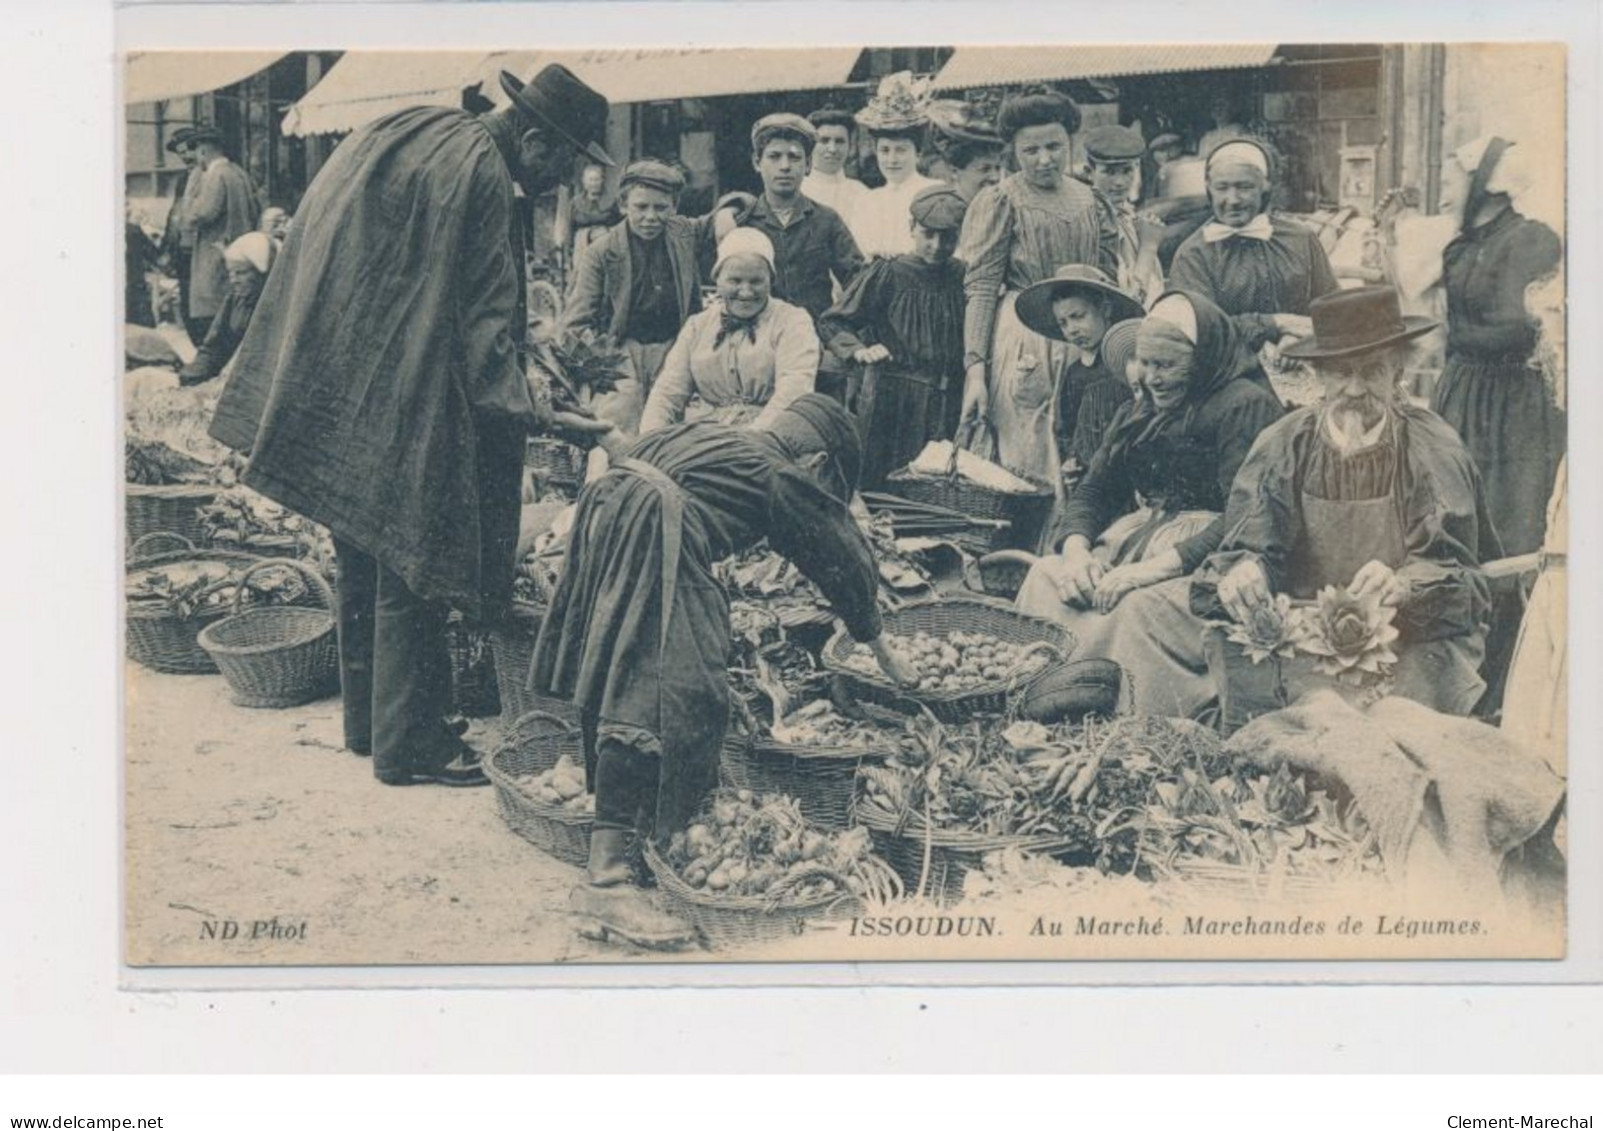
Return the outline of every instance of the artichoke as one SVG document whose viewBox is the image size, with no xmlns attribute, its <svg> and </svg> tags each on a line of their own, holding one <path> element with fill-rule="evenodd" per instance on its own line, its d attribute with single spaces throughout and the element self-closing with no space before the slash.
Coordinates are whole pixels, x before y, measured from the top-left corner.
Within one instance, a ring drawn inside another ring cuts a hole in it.
<svg viewBox="0 0 1603 1131">
<path fill-rule="evenodd" d="M 1272 656 L 1284 658 L 1292 654 L 1296 642 L 1297 628 L 1288 594 L 1277 594 L 1272 603 L 1254 609 L 1247 623 L 1231 622 L 1226 629 L 1227 639 L 1239 645 L 1251 663 L 1257 664 Z"/>
<path fill-rule="evenodd" d="M 1346 589 L 1330 586 L 1320 592 L 1315 605 L 1307 611 L 1298 645 L 1305 652 L 1315 657 L 1320 672 L 1353 684 L 1363 684 L 1368 677 L 1381 677 L 1389 672 L 1398 659 L 1390 646 L 1399 636 L 1393 621 L 1397 612 L 1394 607 L 1382 604 L 1378 592 L 1360 599 Z"/>
</svg>

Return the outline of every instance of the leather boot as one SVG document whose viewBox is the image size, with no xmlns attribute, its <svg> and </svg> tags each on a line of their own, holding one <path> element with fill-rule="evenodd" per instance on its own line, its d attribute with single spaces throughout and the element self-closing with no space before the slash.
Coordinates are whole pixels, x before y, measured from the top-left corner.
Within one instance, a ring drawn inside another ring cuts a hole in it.
<svg viewBox="0 0 1603 1131">
<path fill-rule="evenodd" d="M 576 886 L 570 896 L 570 904 L 575 913 L 588 921 L 581 934 L 604 941 L 614 936 L 637 946 L 655 948 L 685 945 L 695 939 L 695 929 L 680 919 L 661 910 L 647 893 L 632 882 L 630 851 L 633 835 L 629 830 L 599 828 L 592 830 L 586 882 Z"/>
</svg>

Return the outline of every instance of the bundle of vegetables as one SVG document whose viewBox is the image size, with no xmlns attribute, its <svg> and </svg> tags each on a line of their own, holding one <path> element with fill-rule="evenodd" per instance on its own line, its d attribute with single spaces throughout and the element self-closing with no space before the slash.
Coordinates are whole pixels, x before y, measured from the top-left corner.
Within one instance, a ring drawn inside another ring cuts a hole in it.
<svg viewBox="0 0 1603 1131">
<path fill-rule="evenodd" d="M 140 439 L 130 436 L 125 438 L 125 479 L 127 483 L 145 486 L 164 486 L 180 484 L 206 484 L 214 481 L 214 466 L 177 450 L 161 440 Z"/>
<path fill-rule="evenodd" d="M 808 828 L 794 799 L 744 790 L 718 790 L 697 821 L 671 838 L 664 860 L 678 878 L 692 890 L 715 896 L 759 901 L 772 908 L 814 903 L 834 897 L 851 897 L 870 903 L 885 903 L 901 897 L 902 886 L 894 870 L 872 853 L 868 832 L 860 829 L 828 834 Z"/>
<path fill-rule="evenodd" d="M 565 753 L 551 768 L 539 773 L 521 775 L 513 778 L 513 784 L 526 795 L 552 807 L 559 807 L 570 813 L 593 816 L 595 809 L 594 795 L 587 792 L 584 769 Z"/>
<path fill-rule="evenodd" d="M 559 553 L 554 556 L 537 552 L 525 555 L 518 564 L 513 581 L 513 600 L 531 604 L 546 605 L 555 591 L 561 568 L 562 559 Z"/>
<path fill-rule="evenodd" d="M 909 637 L 889 636 L 890 646 L 918 669 L 920 680 L 913 690 L 927 692 L 960 692 L 997 683 L 1022 679 L 1041 671 L 1058 653 L 1055 647 L 1044 642 L 1024 647 L 987 634 L 956 632 L 942 638 L 920 630 Z M 880 670 L 870 647 L 859 644 L 845 660 L 847 666 L 871 676 Z"/>
<path fill-rule="evenodd" d="M 149 614 L 164 613 L 183 621 L 198 614 L 223 610 L 232 606 L 239 579 L 254 561 L 233 562 L 201 559 L 173 561 L 146 569 L 132 571 L 125 581 L 125 596 L 130 609 Z M 243 604 L 292 604 L 304 598 L 307 592 L 306 583 L 295 573 L 287 569 L 262 570 L 251 579 Z"/>
<path fill-rule="evenodd" d="M 618 379 L 624 375 L 629 358 L 610 333 L 595 331 L 592 327 L 577 331 L 570 331 L 551 343 L 551 351 L 563 377 L 576 390 L 588 390 L 592 393 L 605 393 L 613 390 Z"/>
<path fill-rule="evenodd" d="M 737 638 L 734 659 L 728 670 L 737 708 L 753 731 L 765 730 L 791 713 L 800 704 L 820 699 L 827 694 L 828 675 L 819 669 L 811 654 L 805 648 L 783 636 L 783 629 L 775 639 L 761 633 L 760 622 L 753 621 L 753 626 L 759 634 L 754 638 Z"/>
<path fill-rule="evenodd" d="M 1310 602 L 1295 602 L 1287 594 L 1277 594 L 1273 600 L 1256 608 L 1247 622 L 1226 621 L 1223 626 L 1227 640 L 1237 644 L 1252 663 L 1257 664 L 1272 657 L 1285 659 L 1299 653 L 1312 658 L 1319 672 L 1356 687 L 1385 679 L 1398 659 L 1391 646 L 1400 633 L 1393 623 L 1397 612 L 1396 606 L 1383 604 L 1378 590 L 1359 598 L 1346 588 L 1327 586 Z"/>
<path fill-rule="evenodd" d="M 714 565 L 714 575 L 731 595 L 766 600 L 784 597 L 797 597 L 812 601 L 822 600 L 818 590 L 789 560 L 770 550 L 765 542 L 742 554 L 720 561 Z"/>
<path fill-rule="evenodd" d="M 219 493 L 213 501 L 199 510 L 200 522 L 209 540 L 218 545 L 272 550 L 285 556 L 303 558 L 313 562 L 325 577 L 333 579 L 335 571 L 335 556 L 331 537 L 326 529 L 247 487 L 236 483 Z M 218 469 L 219 475 L 231 480 L 234 474 L 232 468 L 224 464 Z"/>
<path fill-rule="evenodd" d="M 946 477 L 954 468 L 958 477 L 978 485 L 1003 494 L 1031 495 L 1040 491 L 1040 487 L 965 449 L 957 449 L 954 456 L 953 441 L 936 441 L 928 444 L 906 470 L 913 474 L 926 477 Z"/>
<path fill-rule="evenodd" d="M 207 465 L 222 463 L 229 455 L 229 450 L 209 436 L 209 429 L 225 381 L 211 381 L 197 386 L 130 389 L 126 404 L 126 435 L 139 443 L 158 442 Z"/>
</svg>

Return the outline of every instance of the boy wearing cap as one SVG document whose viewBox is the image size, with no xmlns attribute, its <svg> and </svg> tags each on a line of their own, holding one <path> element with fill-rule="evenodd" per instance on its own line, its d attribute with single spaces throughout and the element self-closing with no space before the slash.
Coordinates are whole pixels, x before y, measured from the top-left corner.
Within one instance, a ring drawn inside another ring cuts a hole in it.
<svg viewBox="0 0 1603 1131">
<path fill-rule="evenodd" d="M 676 215 L 677 203 L 686 183 L 678 169 L 652 159 L 629 164 L 620 180 L 620 203 L 625 218 L 580 252 L 560 325 L 564 334 L 587 330 L 611 334 L 628 356 L 629 375 L 619 380 L 613 392 L 598 396 L 591 408 L 630 435 L 638 431 L 640 414 L 653 381 L 684 322 L 702 308 L 698 266 L 699 242 L 712 218 L 693 220 Z"/>
<path fill-rule="evenodd" d="M 834 283 L 847 284 L 863 266 L 863 254 L 838 211 L 807 196 L 802 189 L 817 142 L 817 129 L 806 119 L 796 114 L 780 113 L 761 118 L 752 128 L 753 165 L 762 179 L 764 190 L 737 220 L 741 226 L 756 228 L 769 238 L 775 253 L 774 296 L 804 308 L 815 321 L 832 305 Z"/>
<path fill-rule="evenodd" d="M 1098 201 L 1119 233 L 1117 283 L 1120 288 L 1143 303 L 1158 296 L 1164 289 L 1163 273 L 1158 260 L 1158 246 L 1164 226 L 1138 214 L 1135 204 L 1145 146 L 1136 130 L 1116 125 L 1104 125 L 1088 131 L 1084 138 L 1088 181 L 1098 197 Z"/>
<path fill-rule="evenodd" d="M 930 440 L 953 435 L 963 373 L 964 265 L 953 257 L 967 204 L 951 186 L 935 185 L 919 192 L 908 207 L 912 253 L 873 259 L 845 290 L 840 301 L 820 319 L 821 335 L 839 361 L 864 367 L 861 381 L 853 382 L 852 406 L 865 425 L 864 487 L 880 487 L 886 475 L 910 462 Z"/>
<path fill-rule="evenodd" d="M 850 228 L 853 223 L 853 211 L 870 190 L 863 183 L 847 176 L 844 169 L 852 150 L 854 118 L 848 111 L 826 107 L 809 115 L 808 120 L 816 131 L 817 139 L 814 149 L 811 169 L 802 182 L 801 192 L 810 199 L 834 209 Z"/>
</svg>

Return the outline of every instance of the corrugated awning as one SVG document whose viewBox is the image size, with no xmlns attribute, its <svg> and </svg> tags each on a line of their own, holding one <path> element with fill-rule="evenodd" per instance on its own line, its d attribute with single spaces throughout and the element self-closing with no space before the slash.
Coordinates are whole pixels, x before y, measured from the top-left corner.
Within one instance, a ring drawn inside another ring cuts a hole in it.
<svg viewBox="0 0 1603 1131">
<path fill-rule="evenodd" d="M 1006 47 L 959 47 L 934 80 L 931 89 L 946 90 L 1036 82 L 1240 68 L 1262 66 L 1274 56 L 1276 44 L 1197 44 L 1189 45 L 1105 45 Z"/>
<path fill-rule="evenodd" d="M 845 84 L 862 50 L 858 47 L 813 47 L 809 48 L 735 48 L 654 49 L 553 52 L 543 56 L 540 63 L 561 62 L 611 101 L 625 103 L 785 91 L 816 90 Z"/>
<path fill-rule="evenodd" d="M 208 93 L 247 79 L 284 57 L 285 52 L 163 51 L 129 53 L 125 66 L 124 101 L 129 104 L 148 103 Z"/>
<path fill-rule="evenodd" d="M 482 94 L 499 106 L 506 102 L 496 77 L 503 68 L 528 81 L 543 66 L 556 61 L 566 65 L 613 104 L 787 90 L 812 90 L 844 84 L 862 50 L 854 46 L 799 49 L 669 49 L 536 51 L 491 53 L 349 52 L 285 116 L 283 132 L 296 136 L 350 131 L 387 113 L 417 105 L 460 105 L 461 89 L 479 82 Z"/>
<path fill-rule="evenodd" d="M 424 105 L 460 106 L 462 91 L 478 82 L 482 94 L 500 106 L 506 101 L 496 77 L 501 68 L 520 74 L 533 70 L 539 52 L 352 52 L 347 52 L 311 90 L 287 111 L 282 128 L 285 135 L 298 136 L 347 132 L 387 114 L 407 108 Z"/>
</svg>

